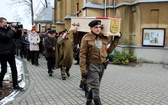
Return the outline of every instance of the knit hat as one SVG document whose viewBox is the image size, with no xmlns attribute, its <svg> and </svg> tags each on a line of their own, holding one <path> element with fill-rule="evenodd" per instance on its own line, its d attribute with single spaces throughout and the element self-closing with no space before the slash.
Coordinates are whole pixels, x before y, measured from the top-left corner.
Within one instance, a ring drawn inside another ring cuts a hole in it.
<svg viewBox="0 0 168 105">
<path fill-rule="evenodd" d="M 36 31 L 36 29 L 34 28 L 32 28 L 31 31 Z"/>
</svg>

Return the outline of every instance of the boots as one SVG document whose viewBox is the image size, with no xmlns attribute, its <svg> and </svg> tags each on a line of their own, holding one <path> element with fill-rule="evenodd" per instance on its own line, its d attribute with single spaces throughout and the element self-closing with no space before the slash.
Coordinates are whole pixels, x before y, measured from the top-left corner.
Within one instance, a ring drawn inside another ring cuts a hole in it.
<svg viewBox="0 0 168 105">
<path fill-rule="evenodd" d="M 101 102 L 100 98 L 99 97 L 95 97 L 94 100 L 95 105 L 102 105 Z"/>
<path fill-rule="evenodd" d="M 65 74 L 60 75 L 62 76 L 62 80 L 66 80 L 66 78 Z"/>
<path fill-rule="evenodd" d="M 83 89 L 85 92 L 85 97 L 89 96 L 87 95 L 89 91 L 87 84 L 88 83 L 83 83 Z"/>
<path fill-rule="evenodd" d="M 66 67 L 66 73 L 69 78 L 70 76 L 69 69 L 71 68 Z"/>
<path fill-rule="evenodd" d="M 62 80 L 66 80 L 65 69 L 65 67 L 63 66 L 61 66 L 61 72 Z"/>
<path fill-rule="evenodd" d="M 92 100 L 93 99 L 92 95 L 92 91 L 90 90 L 87 95 L 87 98 L 86 105 L 93 105 Z"/>
<path fill-rule="evenodd" d="M 85 91 L 84 88 L 82 81 L 81 79 L 79 87 L 84 91 Z"/>
</svg>

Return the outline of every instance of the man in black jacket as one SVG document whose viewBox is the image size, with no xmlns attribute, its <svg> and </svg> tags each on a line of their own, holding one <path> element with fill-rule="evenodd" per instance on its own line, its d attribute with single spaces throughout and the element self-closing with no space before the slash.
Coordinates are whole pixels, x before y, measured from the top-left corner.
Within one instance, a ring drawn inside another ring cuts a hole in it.
<svg viewBox="0 0 168 105">
<path fill-rule="evenodd" d="M 15 26 L 16 26 L 15 23 L 13 23 L 9 26 L 11 27 L 7 27 L 7 19 L 6 19 L 2 17 L 0 17 L 0 61 L 1 65 L 0 82 L 0 90 L 4 90 L 3 84 L 3 80 L 5 73 L 6 75 L 7 69 L 7 62 L 8 62 L 11 68 L 12 75 L 13 87 L 16 90 L 23 90 L 23 88 L 18 85 L 18 83 L 17 79 L 18 79 L 17 75 L 17 71 L 15 59 L 15 45 L 13 41 L 13 39 L 17 39 L 20 38 L 21 34 L 22 33 L 20 28 L 16 29 Z"/>
<path fill-rule="evenodd" d="M 48 72 L 49 76 L 52 76 L 53 71 L 52 70 L 52 69 L 55 65 L 55 58 L 56 44 L 56 37 L 55 39 L 56 31 L 55 30 L 52 30 L 48 31 L 48 36 L 44 38 L 44 44 L 45 50 L 46 54 L 45 52 L 47 63 Z"/>
</svg>

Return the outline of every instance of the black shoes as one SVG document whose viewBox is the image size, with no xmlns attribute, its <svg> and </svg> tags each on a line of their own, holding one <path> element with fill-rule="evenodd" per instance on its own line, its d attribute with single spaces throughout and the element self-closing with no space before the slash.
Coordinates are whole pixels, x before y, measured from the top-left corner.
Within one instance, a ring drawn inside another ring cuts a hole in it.
<svg viewBox="0 0 168 105">
<path fill-rule="evenodd" d="M 65 74 L 62 74 L 62 80 L 66 80 L 66 78 Z"/>
<path fill-rule="evenodd" d="M 80 83 L 79 87 L 83 90 L 83 85 L 81 80 Z"/>
<path fill-rule="evenodd" d="M 52 76 L 52 73 L 50 71 L 49 76 Z"/>
<path fill-rule="evenodd" d="M 23 91 L 25 89 L 23 88 L 18 85 L 17 85 L 13 87 L 14 90 L 18 90 Z"/>
<path fill-rule="evenodd" d="M 101 102 L 100 98 L 98 97 L 97 96 L 94 100 L 95 105 L 102 105 Z"/>
<path fill-rule="evenodd" d="M 62 80 L 66 80 L 66 77 L 62 77 Z"/>
<path fill-rule="evenodd" d="M 68 77 L 70 77 L 70 73 L 67 71 L 66 73 Z"/>
<path fill-rule="evenodd" d="M 39 66 L 39 64 L 36 64 L 36 66 Z"/>
<path fill-rule="evenodd" d="M 49 76 L 52 76 L 53 71 L 51 70 L 49 71 L 48 72 Z"/>
</svg>

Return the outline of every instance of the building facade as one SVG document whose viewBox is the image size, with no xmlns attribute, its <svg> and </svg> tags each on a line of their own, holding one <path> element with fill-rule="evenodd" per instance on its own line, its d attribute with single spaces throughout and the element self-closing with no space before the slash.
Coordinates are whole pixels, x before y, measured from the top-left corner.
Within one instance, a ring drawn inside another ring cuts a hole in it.
<svg viewBox="0 0 168 105">
<path fill-rule="evenodd" d="M 55 27 L 56 31 L 58 32 L 66 28 L 66 29 L 70 29 L 71 23 L 71 18 L 74 17 L 91 17 L 100 16 L 109 17 L 113 16 L 121 18 L 121 29 L 122 37 L 116 49 L 118 51 L 126 53 L 129 53 L 136 56 L 137 57 L 139 62 L 147 62 L 164 63 L 168 64 L 168 57 L 167 53 L 168 45 L 168 13 L 167 15 L 168 7 L 168 0 L 54 0 L 54 6 L 53 10 L 52 23 Z M 145 38 L 145 34 L 149 34 L 149 39 Z"/>
</svg>

